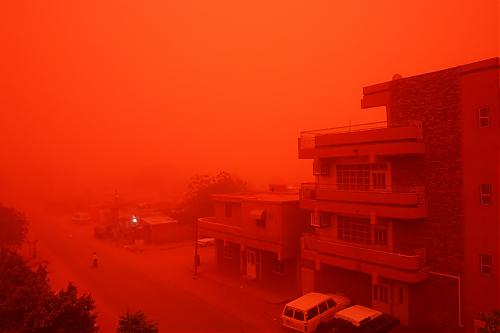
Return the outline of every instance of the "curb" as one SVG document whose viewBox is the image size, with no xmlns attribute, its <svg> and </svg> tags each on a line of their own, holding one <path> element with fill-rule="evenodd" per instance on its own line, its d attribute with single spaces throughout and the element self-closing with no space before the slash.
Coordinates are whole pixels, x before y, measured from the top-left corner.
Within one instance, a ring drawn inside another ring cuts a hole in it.
<svg viewBox="0 0 500 333">
<path fill-rule="evenodd" d="M 213 276 L 213 274 L 206 275 L 206 274 L 201 275 L 201 274 L 197 277 L 213 282 L 215 282 L 226 287 L 236 290 L 244 291 L 246 294 L 250 294 L 254 297 L 260 299 L 260 300 L 270 304 L 275 304 L 275 305 L 288 303 L 290 301 L 300 296 L 299 294 L 288 296 L 281 298 L 268 298 L 261 295 L 261 293 L 254 293 L 253 291 L 243 284 L 238 287 L 238 286 L 232 283 L 228 283 L 218 278 Z"/>
</svg>

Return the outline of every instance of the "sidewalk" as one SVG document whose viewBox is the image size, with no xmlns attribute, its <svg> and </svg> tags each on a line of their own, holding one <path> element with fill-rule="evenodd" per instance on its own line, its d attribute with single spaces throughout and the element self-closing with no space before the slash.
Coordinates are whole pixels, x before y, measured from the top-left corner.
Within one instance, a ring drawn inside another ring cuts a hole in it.
<svg viewBox="0 0 500 333">
<path fill-rule="evenodd" d="M 284 304 L 302 295 L 299 291 L 287 289 L 283 287 L 275 286 L 268 286 L 261 282 L 253 280 L 249 280 L 239 275 L 232 275 L 217 269 L 214 256 L 214 248 L 204 248 L 202 254 L 202 263 L 199 269 L 196 279 L 209 281 L 217 283 L 231 289 L 246 293 L 251 297 L 255 297 L 265 302 L 272 304 Z"/>
<path fill-rule="evenodd" d="M 302 295 L 299 292 L 282 290 L 281 292 L 262 285 L 255 281 L 249 280 L 245 280 L 241 277 L 224 276 L 224 273 L 214 272 L 200 273 L 196 279 L 204 280 L 203 279 L 222 284 L 232 289 L 237 289 L 246 293 L 252 297 L 256 297 L 270 304 L 284 304 Z"/>
</svg>

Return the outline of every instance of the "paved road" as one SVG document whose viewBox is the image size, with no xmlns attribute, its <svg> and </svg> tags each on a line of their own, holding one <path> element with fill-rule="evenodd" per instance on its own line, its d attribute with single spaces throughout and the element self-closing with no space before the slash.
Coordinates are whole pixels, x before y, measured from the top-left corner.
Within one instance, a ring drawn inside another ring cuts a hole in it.
<svg viewBox="0 0 500 333">
<path fill-rule="evenodd" d="M 187 245 L 163 249 L 156 248 L 140 253 L 136 253 L 106 241 L 100 241 L 92 238 L 92 225 L 82 226 L 73 225 L 68 217 L 38 217 L 31 219 L 32 236 L 39 240 L 39 255 L 49 260 L 49 271 L 51 280 L 55 288 L 60 289 L 70 281 L 74 282 L 81 292 L 90 292 L 96 301 L 99 325 L 102 332 L 114 332 L 119 315 L 128 309 L 132 310 L 141 309 L 152 319 L 158 322 L 161 331 L 279 331 L 279 326 L 276 320 L 281 305 L 270 304 L 260 299 L 249 298 L 247 294 L 202 278 L 193 279 L 191 265 L 192 249 Z M 97 251 L 100 264 L 98 269 L 91 268 L 92 251 Z M 206 258 L 209 253 L 201 253 Z"/>
</svg>

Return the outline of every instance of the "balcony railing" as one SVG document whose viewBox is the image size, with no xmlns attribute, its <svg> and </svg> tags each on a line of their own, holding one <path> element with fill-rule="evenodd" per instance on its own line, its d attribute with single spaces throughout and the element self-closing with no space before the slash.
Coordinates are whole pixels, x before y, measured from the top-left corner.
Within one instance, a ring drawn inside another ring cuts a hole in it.
<svg viewBox="0 0 500 333">
<path fill-rule="evenodd" d="M 421 141 L 423 136 L 422 125 L 421 121 L 414 120 L 396 121 L 389 122 L 385 121 L 350 125 L 345 126 L 312 130 L 304 131 L 300 133 L 300 149 L 312 149 L 316 147 L 316 138 L 320 136 L 339 134 L 360 132 L 377 130 L 389 128 L 406 127 L 415 127 L 419 128 L 417 140 Z"/>
<path fill-rule="evenodd" d="M 424 207 L 426 203 L 425 198 L 425 187 L 421 186 L 399 187 L 387 186 L 383 188 L 372 184 L 328 184 L 302 183 L 300 190 L 300 200 L 327 200 L 350 201 L 360 201 L 370 203 L 381 203 L 406 205 L 410 205 L 420 207 Z"/>
<path fill-rule="evenodd" d="M 305 233 L 303 237 L 303 246 L 304 250 L 312 250 L 322 253 L 345 257 L 356 260 L 371 262 L 375 264 L 385 265 L 408 270 L 418 270 L 426 267 L 426 252 L 425 248 L 409 249 L 411 248 L 397 248 L 393 247 L 389 250 L 385 250 L 380 248 L 371 247 L 370 245 L 340 242 L 330 237 L 325 237 L 315 232 L 311 233 Z"/>
</svg>

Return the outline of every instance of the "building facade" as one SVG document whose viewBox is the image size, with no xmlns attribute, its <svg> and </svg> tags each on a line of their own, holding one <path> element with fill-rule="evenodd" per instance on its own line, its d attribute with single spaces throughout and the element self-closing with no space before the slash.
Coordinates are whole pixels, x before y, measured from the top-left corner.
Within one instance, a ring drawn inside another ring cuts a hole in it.
<svg viewBox="0 0 500 333">
<path fill-rule="evenodd" d="M 215 213 L 213 217 L 202 218 L 198 219 L 198 233 L 200 238 L 207 237 L 214 238 L 216 245 L 215 253 L 218 266 L 223 269 L 239 274 L 243 277 L 263 282 L 277 283 L 282 287 L 299 289 L 298 280 L 298 268 L 300 253 L 300 237 L 307 224 L 306 214 L 299 209 L 298 191 L 291 192 L 273 188 L 273 191 L 262 193 L 245 193 L 212 195 Z"/>
<path fill-rule="evenodd" d="M 308 211 L 314 231 L 303 235 L 301 245 L 302 256 L 301 281 L 303 291 L 313 290 L 345 293 L 356 303 L 370 306 L 400 318 L 403 324 L 429 331 L 472 331 L 474 321 L 481 311 L 487 312 L 500 307 L 499 263 L 499 207 L 498 192 L 500 177 L 499 58 L 406 78 L 395 76 L 392 81 L 365 87 L 363 91 L 362 108 L 387 107 L 387 122 L 303 132 L 299 139 L 299 158 L 313 160 L 314 183 L 302 184 L 300 192 L 300 207 Z"/>
</svg>

